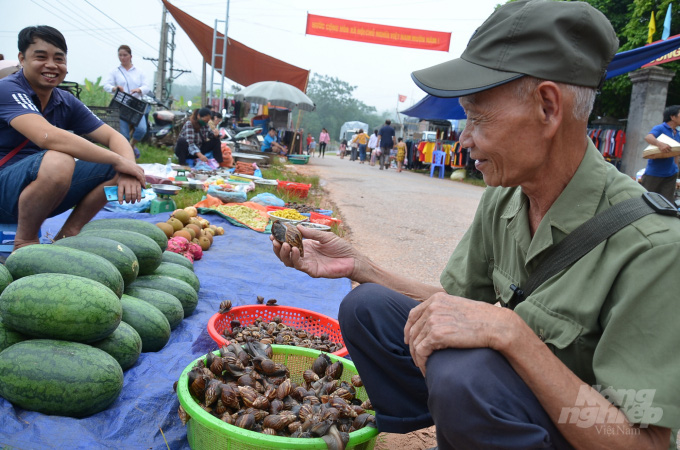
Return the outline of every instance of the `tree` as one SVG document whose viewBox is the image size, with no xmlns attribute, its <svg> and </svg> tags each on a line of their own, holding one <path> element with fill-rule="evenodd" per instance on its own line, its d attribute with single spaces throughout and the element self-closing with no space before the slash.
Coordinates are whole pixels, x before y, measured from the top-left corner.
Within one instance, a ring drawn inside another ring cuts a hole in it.
<svg viewBox="0 0 680 450">
<path fill-rule="evenodd" d="M 680 11 L 680 0 L 636 0 L 632 2 L 622 2 L 618 0 L 587 0 L 587 2 L 605 14 L 612 24 L 619 39 L 619 52 L 633 49 L 646 45 L 648 36 L 649 24 L 652 11 L 654 11 L 657 26 L 657 30 L 654 36 L 655 40 L 661 39 L 665 17 L 669 4 L 672 4 L 672 13 L 677 16 Z M 624 74 L 606 81 L 593 109 L 593 116 L 610 116 L 621 119 L 627 118 L 629 110 L 632 85 L 628 76 Z M 680 104 L 680 77 L 676 76 L 669 85 L 667 104 Z M 680 33 L 680 18 L 676 18 L 671 24 L 670 36 Z M 680 62 L 675 62 L 664 63 L 663 68 L 680 72 Z"/>
<path fill-rule="evenodd" d="M 371 126 L 376 126 L 384 121 L 384 114 L 377 114 L 376 109 L 367 105 L 353 97 L 356 87 L 337 78 L 313 73 L 308 85 L 307 94 L 316 105 L 315 111 L 301 113 L 300 128 L 304 128 L 305 134 L 310 133 L 317 139 L 322 128 L 326 128 L 332 139 L 337 139 L 343 122 L 352 121 L 359 121 L 367 123 Z M 293 122 L 296 123 L 299 112 L 296 108 L 293 112 Z M 366 130 L 370 135 L 370 130 Z"/>
<path fill-rule="evenodd" d="M 80 99 L 85 105 L 92 106 L 108 107 L 112 98 L 111 94 L 105 91 L 101 83 L 102 78 L 100 75 L 94 83 L 87 79 L 84 79 L 83 86 L 80 95 Z"/>
</svg>

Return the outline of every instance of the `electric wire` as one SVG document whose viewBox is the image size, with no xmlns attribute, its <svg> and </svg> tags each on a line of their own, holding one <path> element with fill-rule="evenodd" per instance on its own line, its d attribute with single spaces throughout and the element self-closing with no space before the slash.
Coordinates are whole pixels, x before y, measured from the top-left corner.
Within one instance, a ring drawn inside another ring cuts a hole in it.
<svg viewBox="0 0 680 450">
<path fill-rule="evenodd" d="M 145 40 L 136 34 L 131 31 L 126 27 L 101 10 L 90 2 L 89 0 L 83 0 L 88 4 L 96 10 L 124 29 L 133 36 L 140 40 L 142 42 L 156 52 L 159 52 L 158 48 L 154 47 Z"/>
<path fill-rule="evenodd" d="M 46 2 L 45 1 L 46 7 L 40 4 L 35 0 L 31 0 L 32 2 L 46 11 L 50 14 L 53 14 L 66 23 L 72 26 L 77 26 L 72 22 L 68 16 L 64 16 L 63 12 Z M 89 35 L 96 39 L 105 44 L 110 45 L 110 43 L 106 41 L 100 36 L 94 33 L 88 32 Z M 47 10 L 46 6 L 48 6 L 53 10 Z M 86 30 L 80 29 L 82 31 Z"/>
</svg>

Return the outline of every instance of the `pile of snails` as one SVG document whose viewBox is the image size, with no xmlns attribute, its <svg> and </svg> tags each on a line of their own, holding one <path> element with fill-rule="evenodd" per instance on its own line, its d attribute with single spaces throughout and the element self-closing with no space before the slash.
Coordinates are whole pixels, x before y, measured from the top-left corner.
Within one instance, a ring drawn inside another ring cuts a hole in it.
<svg viewBox="0 0 680 450">
<path fill-rule="evenodd" d="M 226 327 L 221 334 L 229 341 L 235 340 L 243 345 L 248 339 L 254 339 L 264 344 L 288 345 L 314 349 L 324 352 L 333 353 L 343 348 L 343 344 L 331 341 L 327 332 L 319 336 L 300 328 L 287 325 L 283 323 L 281 317 L 277 315 L 268 322 L 258 317 L 249 325 L 244 325 L 237 319 L 231 319 L 230 327 Z M 231 307 L 231 300 L 226 300 L 220 303 L 219 313 L 223 314 L 229 311 Z M 266 302 L 269 306 L 276 305 L 277 299 L 271 299 Z M 258 303 L 264 303 L 263 297 L 258 296 Z"/>
<path fill-rule="evenodd" d="M 204 410 L 227 423 L 242 428 L 274 436 L 307 438 L 320 437 L 327 443 L 329 449 L 344 449 L 349 441 L 349 433 L 367 426 L 375 427 L 375 417 L 365 411 L 373 409 L 369 400 L 362 401 L 356 397 L 356 388 L 363 386 L 359 375 L 352 376 L 350 382 L 340 380 L 343 370 L 342 361 L 333 362 L 328 355 L 322 353 L 302 375 L 302 384 L 292 381 L 288 367 L 271 359 L 273 355 L 270 345 L 251 339 L 242 345 L 234 341 L 219 350 L 219 355 L 210 353 L 196 364 L 188 374 L 189 391 Z M 180 404 L 179 417 L 185 425 L 190 417 Z"/>
</svg>

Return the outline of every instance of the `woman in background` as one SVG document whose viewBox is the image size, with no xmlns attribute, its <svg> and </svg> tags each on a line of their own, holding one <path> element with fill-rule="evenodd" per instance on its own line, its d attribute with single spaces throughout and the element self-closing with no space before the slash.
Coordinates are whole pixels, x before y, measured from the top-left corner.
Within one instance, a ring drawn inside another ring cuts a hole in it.
<svg viewBox="0 0 680 450">
<path fill-rule="evenodd" d="M 118 91 L 125 92 L 138 99 L 151 92 L 146 78 L 143 72 L 135 67 L 132 63 L 132 53 L 130 47 L 126 45 L 121 45 L 118 49 L 118 58 L 120 62 L 120 66 L 113 70 L 109 75 L 104 85 L 105 90 L 114 94 Z M 120 121 L 120 131 L 130 142 L 135 154 L 135 158 L 139 158 L 140 153 L 136 145 L 146 135 L 147 129 L 146 116 L 148 109 L 144 111 L 144 115 L 137 125 L 131 123 L 121 118 Z M 133 132 L 131 137 L 131 128 Z"/>
<path fill-rule="evenodd" d="M 186 165 L 189 159 L 195 166 L 195 160 L 199 159 L 204 162 L 207 162 L 209 157 L 213 158 L 220 164 L 223 160 L 220 141 L 211 130 L 209 124 L 211 117 L 210 109 L 204 108 L 194 110 L 189 120 L 185 122 L 179 135 L 174 151 L 178 159 L 180 165 Z"/>
<path fill-rule="evenodd" d="M 327 145 L 330 144 L 330 137 L 328 131 L 324 128 L 323 127 L 319 137 L 319 145 L 318 149 L 319 151 L 319 156 L 324 157 L 325 155 L 325 150 Z"/>
</svg>

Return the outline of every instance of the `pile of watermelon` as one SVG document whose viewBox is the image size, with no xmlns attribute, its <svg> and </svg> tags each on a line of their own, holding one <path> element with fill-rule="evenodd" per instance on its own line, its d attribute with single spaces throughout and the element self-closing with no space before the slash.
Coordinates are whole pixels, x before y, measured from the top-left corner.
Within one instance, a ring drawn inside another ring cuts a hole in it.
<svg viewBox="0 0 680 450">
<path fill-rule="evenodd" d="M 54 415 L 84 417 L 104 410 L 118 398 L 123 386 L 123 372 L 134 365 L 142 352 L 156 352 L 167 344 L 172 330 L 196 309 L 200 284 L 190 260 L 179 254 L 166 251 L 168 237 L 155 225 L 136 219 L 104 219 L 88 223 L 78 236 L 66 238 L 51 244 L 41 244 L 24 247 L 11 254 L 0 268 L 0 396 L 25 409 Z"/>
</svg>

